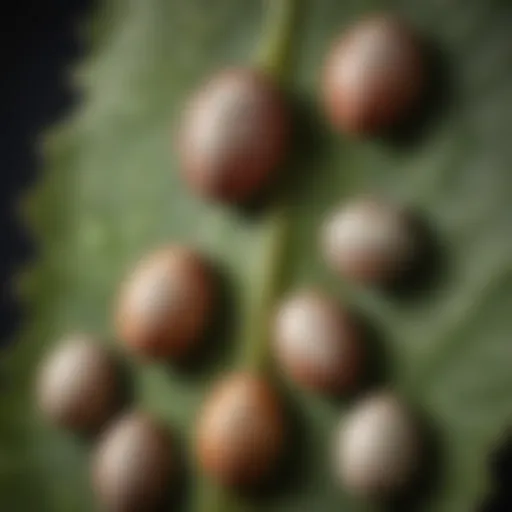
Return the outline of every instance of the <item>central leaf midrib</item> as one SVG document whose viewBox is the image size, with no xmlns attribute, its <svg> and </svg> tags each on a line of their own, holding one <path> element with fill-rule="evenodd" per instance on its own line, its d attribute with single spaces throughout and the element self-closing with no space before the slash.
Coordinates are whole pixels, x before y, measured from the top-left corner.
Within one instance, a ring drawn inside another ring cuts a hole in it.
<svg viewBox="0 0 512 512">
<path fill-rule="evenodd" d="M 281 194 L 269 207 L 269 211 L 263 215 L 257 228 L 258 244 L 261 248 L 250 270 L 251 280 L 248 293 L 245 318 L 242 326 L 240 342 L 243 348 L 241 365 L 252 370 L 260 371 L 265 364 L 268 344 L 270 316 L 276 297 L 280 294 L 285 263 L 284 258 L 289 227 L 289 215 L 286 198 L 286 194 Z M 287 76 L 292 48 L 292 43 L 296 30 L 298 0 L 267 0 L 266 20 L 261 41 L 255 56 L 255 65 L 273 77 L 275 81 L 282 84 Z"/>
</svg>

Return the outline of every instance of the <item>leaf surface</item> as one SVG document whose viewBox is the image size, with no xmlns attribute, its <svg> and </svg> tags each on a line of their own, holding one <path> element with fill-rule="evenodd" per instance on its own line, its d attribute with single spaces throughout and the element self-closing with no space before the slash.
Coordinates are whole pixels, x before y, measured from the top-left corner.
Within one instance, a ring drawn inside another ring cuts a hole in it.
<svg viewBox="0 0 512 512">
<path fill-rule="evenodd" d="M 252 62 L 258 48 L 265 48 L 265 7 L 257 0 L 102 0 L 91 24 L 91 54 L 75 73 L 86 97 L 76 113 L 46 136 L 46 170 L 27 205 L 41 248 L 41 259 L 21 280 L 29 300 L 29 319 L 13 349 L 1 357 L 6 386 L 0 398 L 0 494 L 5 510 L 48 512 L 89 511 L 94 509 L 87 476 L 87 446 L 41 422 L 33 406 L 33 379 L 38 360 L 64 332 L 78 327 L 112 338 L 111 313 L 118 283 L 135 261 L 149 249 L 174 240 L 198 245 L 224 269 L 230 295 L 232 328 L 224 330 L 220 353 L 201 371 L 189 376 L 160 365 L 143 366 L 132 362 L 137 401 L 167 420 L 185 439 L 201 401 L 218 374 L 245 364 L 257 341 L 249 331 L 266 316 L 255 309 L 265 307 L 282 292 L 306 285 L 321 285 L 359 310 L 378 333 L 386 369 L 383 382 L 407 396 L 432 422 L 441 455 L 436 485 L 408 510 L 455 512 L 474 510 L 489 488 L 488 471 L 489 457 L 512 414 L 511 332 L 512 154 L 509 138 L 512 130 L 512 46 L 509 35 L 511 12 L 505 0 L 300 1 L 300 21 L 293 27 L 291 60 L 281 74 L 286 88 L 299 99 L 298 140 L 290 162 L 284 214 L 252 217 L 195 199 L 178 178 L 176 157 L 172 150 L 172 133 L 188 95 L 210 74 L 225 66 Z M 404 146 L 384 141 L 352 141 L 331 132 L 324 123 L 318 97 L 321 64 L 330 42 L 343 28 L 374 9 L 397 11 L 419 27 L 439 50 L 448 73 L 451 97 L 421 136 Z M 442 268 L 439 278 L 420 294 L 406 299 L 350 287 L 333 278 L 318 257 L 318 228 L 326 214 L 345 198 L 369 192 L 380 193 L 413 206 L 436 232 Z M 283 381 L 302 430 L 301 460 L 293 482 L 257 509 L 302 512 L 361 511 L 374 509 L 347 496 L 332 479 L 329 462 L 331 433 L 351 402 L 334 403 L 301 391 Z M 206 512 L 210 509 L 187 499 L 185 509 Z M 244 503 L 232 507 L 245 510 Z"/>
</svg>

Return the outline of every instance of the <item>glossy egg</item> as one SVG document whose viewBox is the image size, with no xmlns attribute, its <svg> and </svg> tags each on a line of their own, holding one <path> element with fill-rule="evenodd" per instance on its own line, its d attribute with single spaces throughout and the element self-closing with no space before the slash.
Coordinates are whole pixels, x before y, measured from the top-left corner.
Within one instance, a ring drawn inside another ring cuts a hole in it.
<svg viewBox="0 0 512 512">
<path fill-rule="evenodd" d="M 174 245 L 157 250 L 141 260 L 123 282 L 119 296 L 116 314 L 116 326 L 119 338 L 134 352 L 148 358 L 163 359 L 179 359 L 187 355 L 197 348 L 211 320 L 214 297 L 214 285 L 209 264 L 196 251 L 180 246 Z"/>
<path fill-rule="evenodd" d="M 131 411 L 122 416 L 106 431 L 93 451 L 91 465 L 92 485 L 98 501 L 108 512 L 133 512 L 162 510 L 162 505 L 166 503 L 171 495 L 170 490 L 177 475 L 177 464 L 174 447 L 169 433 L 165 427 L 147 413 L 139 411 Z"/>
<path fill-rule="evenodd" d="M 101 342 L 90 335 L 79 333 L 74 333 L 65 338 L 55 346 L 42 362 L 38 371 L 36 391 L 38 408 L 44 416 L 53 424 L 79 433 L 92 434 L 102 428 L 117 411 L 122 401 L 121 383 L 118 364 L 112 354 Z"/>
<path fill-rule="evenodd" d="M 419 39 L 411 28 L 402 21 L 389 15 L 378 15 L 362 20 L 354 25 L 334 43 L 326 59 L 323 76 L 322 88 L 323 102 L 327 116 L 335 127 L 345 133 L 359 135 L 374 134 L 391 128 L 403 121 L 416 107 L 422 98 L 426 80 L 425 60 Z"/>
<path fill-rule="evenodd" d="M 262 377 L 249 373 L 236 373 L 223 378 L 214 388 L 202 408 L 197 422 L 195 452 L 199 465 L 205 473 L 222 485 L 232 487 L 246 488 L 259 485 L 267 481 L 278 468 L 285 444 L 285 421 L 281 403 L 274 390 Z"/>
<path fill-rule="evenodd" d="M 220 201 L 238 203 L 243 202 L 257 195 L 272 179 L 286 155 L 290 130 L 288 110 L 281 94 L 270 78 L 256 69 L 230 69 L 217 74 L 198 90 L 186 106 L 179 132 L 178 145 L 182 173 L 189 186 L 200 196 Z"/>
<path fill-rule="evenodd" d="M 403 402 L 390 392 L 378 392 L 364 399 L 342 418 L 335 435 L 334 460 L 336 477 L 342 486 L 356 495 L 368 498 L 383 498 L 404 490 L 416 476 L 421 458 L 422 442 L 419 429 L 416 420 Z"/>
<path fill-rule="evenodd" d="M 351 280 L 368 284 L 388 284 L 405 275 L 410 269 L 417 257 L 418 242 L 408 214 L 400 207 L 381 200 L 365 198 L 350 201 L 338 208 L 329 215 L 322 228 L 321 237 L 321 251 L 327 265 L 340 275 Z"/>
<path fill-rule="evenodd" d="M 363 359 L 362 335 L 351 315 L 328 295 L 319 291 L 301 290 L 283 301 L 277 309 L 273 327 L 273 349 L 279 368 L 300 386 L 317 391 L 329 393 L 343 393 L 355 388 L 361 375 Z"/>
</svg>

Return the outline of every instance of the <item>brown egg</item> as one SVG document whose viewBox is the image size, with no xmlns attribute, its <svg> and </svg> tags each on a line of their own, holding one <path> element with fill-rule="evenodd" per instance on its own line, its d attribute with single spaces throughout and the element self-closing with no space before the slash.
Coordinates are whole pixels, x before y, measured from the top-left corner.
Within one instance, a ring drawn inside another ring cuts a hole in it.
<svg viewBox="0 0 512 512">
<path fill-rule="evenodd" d="M 177 473 L 177 463 L 169 431 L 146 413 L 135 411 L 127 413 L 110 426 L 101 438 L 92 455 L 91 468 L 93 490 L 99 503 L 109 512 L 149 512 L 160 509 L 166 503 L 170 495 L 170 490 Z"/>
<path fill-rule="evenodd" d="M 352 201 L 341 207 L 329 216 L 323 227 L 321 235 L 321 247 L 324 258 L 328 266 L 341 275 L 354 281 L 370 284 L 388 284 L 402 276 L 409 270 L 417 255 L 418 246 L 415 233 L 407 213 L 395 205 L 374 199 L 366 198 Z"/>
<path fill-rule="evenodd" d="M 222 485 L 243 488 L 252 487 L 266 482 L 278 468 L 284 448 L 285 434 L 285 421 L 282 406 L 274 390 L 262 377 L 248 373 L 236 373 L 225 377 L 214 388 L 203 407 L 197 424 L 195 450 L 199 465 L 206 473 Z"/>
<path fill-rule="evenodd" d="M 187 183 L 201 196 L 227 202 L 242 202 L 258 194 L 268 183 L 285 157 L 289 136 L 289 115 L 282 96 L 269 77 L 254 69 L 229 69 L 213 77 L 193 96 L 185 110 L 179 135 L 178 145 L 182 172 Z"/>
<path fill-rule="evenodd" d="M 379 15 L 362 20 L 350 28 L 333 46 L 327 57 L 323 77 L 322 89 L 324 106 L 328 117 L 334 126 L 341 131 L 350 134 L 370 134 L 388 129 L 398 124 L 413 111 L 420 100 L 425 89 L 426 75 L 425 57 L 418 39 L 411 29 L 402 21 L 387 15 Z"/>
<path fill-rule="evenodd" d="M 311 390 L 329 393 L 342 393 L 355 389 L 362 372 L 363 353 L 361 335 L 352 317 L 332 298 L 320 292 L 305 290 L 295 294 L 283 302 L 277 310 L 273 328 L 273 347 L 275 356 L 280 367 L 287 375 L 300 385 Z"/>
<path fill-rule="evenodd" d="M 351 412 L 343 417 L 335 434 L 334 459 L 336 477 L 342 486 L 354 494 L 367 498 L 384 498 L 404 490 L 417 475 L 422 457 L 422 441 L 419 426 L 416 419 L 401 400 L 390 392 L 377 392 L 367 397 L 357 404 Z"/>
<path fill-rule="evenodd" d="M 212 274 L 209 265 L 201 256 L 190 249 L 178 246 L 168 246 L 153 253 L 143 259 L 123 283 L 117 307 L 116 324 L 119 338 L 132 350 L 144 357 L 166 359 L 178 359 L 187 355 L 199 345 L 212 316 L 214 288 Z"/>
<path fill-rule="evenodd" d="M 38 375 L 36 392 L 38 405 L 43 415 L 56 425 L 65 428 L 82 433 L 94 433 L 104 425 L 117 411 L 121 403 L 122 394 L 119 368 L 111 353 L 91 336 L 84 334 L 74 334 L 69 336 L 56 346 L 41 364 Z"/>
</svg>

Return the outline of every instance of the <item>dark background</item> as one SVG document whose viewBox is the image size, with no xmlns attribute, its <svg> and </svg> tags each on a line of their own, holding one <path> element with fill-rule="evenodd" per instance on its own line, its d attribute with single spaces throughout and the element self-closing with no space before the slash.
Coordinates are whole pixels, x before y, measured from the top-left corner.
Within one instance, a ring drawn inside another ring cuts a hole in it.
<svg viewBox="0 0 512 512">
<path fill-rule="evenodd" d="M 14 272 L 36 255 L 37 249 L 22 227 L 14 212 L 14 207 L 18 197 L 37 180 L 42 168 L 42 162 L 37 150 L 37 136 L 43 129 L 64 116 L 78 98 L 72 90 L 66 75 L 70 64 L 76 61 L 84 52 L 84 42 L 79 40 L 77 26 L 94 4 L 92 0 L 20 0 L 16 2 L 8 2 L 0 16 L 0 174 L 0 343 L 5 350 L 19 322 L 23 321 L 23 312 L 9 290 L 9 282 Z M 483 508 L 484 512 L 512 511 L 512 442 L 500 448 L 489 462 L 495 481 L 495 491 Z"/>
<path fill-rule="evenodd" d="M 27 258 L 35 256 L 35 248 L 22 228 L 14 212 L 16 200 L 37 178 L 42 166 L 36 143 L 37 136 L 45 127 L 62 117 L 76 99 L 65 74 L 70 63 L 76 60 L 83 52 L 83 43 L 78 40 L 77 24 L 94 4 L 91 0 L 20 0 L 4 2 L 0 18 L 0 216 L 0 345 L 6 345 L 23 316 L 9 289 L 9 280 L 19 266 L 27 263 Z"/>
</svg>

